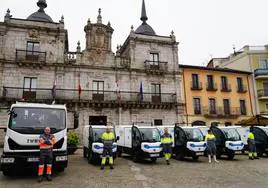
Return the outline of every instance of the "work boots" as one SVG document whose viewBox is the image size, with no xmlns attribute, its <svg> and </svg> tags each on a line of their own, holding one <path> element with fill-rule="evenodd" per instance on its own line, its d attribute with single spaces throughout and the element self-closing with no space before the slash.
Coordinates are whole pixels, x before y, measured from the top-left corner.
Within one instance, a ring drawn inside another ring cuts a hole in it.
<svg viewBox="0 0 268 188">
<path fill-rule="evenodd" d="M 51 175 L 48 175 L 47 177 L 47 181 L 52 181 L 52 179 Z"/>
<path fill-rule="evenodd" d="M 110 169 L 114 169 L 113 165 L 111 163 L 110 165 Z"/>
<path fill-rule="evenodd" d="M 166 160 L 167 165 L 171 165 L 170 164 L 169 160 Z"/>
<path fill-rule="evenodd" d="M 101 168 L 99 169 L 103 170 L 104 169 L 104 165 L 101 165 Z"/>
<path fill-rule="evenodd" d="M 43 176 L 39 176 L 38 178 L 38 182 L 41 183 L 43 180 Z"/>
<path fill-rule="evenodd" d="M 250 160 L 254 160 L 254 158 L 253 157 L 249 157 Z"/>
</svg>

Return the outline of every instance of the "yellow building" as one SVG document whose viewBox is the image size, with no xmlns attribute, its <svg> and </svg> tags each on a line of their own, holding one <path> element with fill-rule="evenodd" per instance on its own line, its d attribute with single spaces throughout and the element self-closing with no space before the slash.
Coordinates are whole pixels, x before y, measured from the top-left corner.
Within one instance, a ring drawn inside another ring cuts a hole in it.
<svg viewBox="0 0 268 188">
<path fill-rule="evenodd" d="M 232 125 L 237 124 L 241 121 L 253 117 L 253 110 L 252 112 L 253 105 L 251 99 L 251 90 L 249 86 L 249 81 L 251 78 L 251 73 L 249 72 L 220 68 L 213 68 L 185 65 L 179 65 L 183 72 L 183 89 L 185 101 L 185 107 L 186 123 L 194 125 L 206 124 L 208 127 L 212 124 L 217 124 Z"/>
</svg>

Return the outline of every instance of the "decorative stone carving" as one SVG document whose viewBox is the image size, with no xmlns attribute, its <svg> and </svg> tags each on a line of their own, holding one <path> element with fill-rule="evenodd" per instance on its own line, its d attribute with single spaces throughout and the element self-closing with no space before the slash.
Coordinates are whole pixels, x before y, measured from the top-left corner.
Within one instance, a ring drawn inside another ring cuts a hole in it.
<svg viewBox="0 0 268 188">
<path fill-rule="evenodd" d="M 39 36 L 39 32 L 37 30 L 33 29 L 34 30 L 29 30 L 28 32 L 28 36 L 32 38 L 38 38 Z"/>
</svg>

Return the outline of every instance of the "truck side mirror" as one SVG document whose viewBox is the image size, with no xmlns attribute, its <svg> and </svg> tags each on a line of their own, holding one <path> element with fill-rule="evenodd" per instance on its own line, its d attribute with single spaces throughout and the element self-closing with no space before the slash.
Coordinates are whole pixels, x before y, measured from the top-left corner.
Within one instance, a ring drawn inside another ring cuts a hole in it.
<svg viewBox="0 0 268 188">
<path fill-rule="evenodd" d="M 116 139 L 118 141 L 120 138 L 118 135 Z"/>
<path fill-rule="evenodd" d="M 79 126 L 79 115 L 76 111 L 74 114 L 74 129 L 77 129 Z"/>
</svg>

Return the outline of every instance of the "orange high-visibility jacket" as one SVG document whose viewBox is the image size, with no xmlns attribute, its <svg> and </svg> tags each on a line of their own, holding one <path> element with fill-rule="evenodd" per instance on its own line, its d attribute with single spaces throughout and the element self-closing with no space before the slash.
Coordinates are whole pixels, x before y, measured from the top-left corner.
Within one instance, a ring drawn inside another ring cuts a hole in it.
<svg viewBox="0 0 268 188">
<path fill-rule="evenodd" d="M 40 140 L 39 143 L 40 149 L 52 149 L 54 144 L 55 144 L 55 139 L 54 135 L 49 135 L 43 134 L 40 136 Z"/>
</svg>

